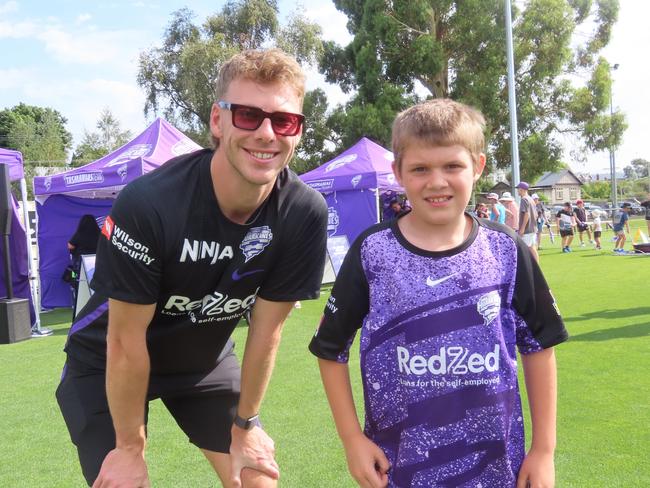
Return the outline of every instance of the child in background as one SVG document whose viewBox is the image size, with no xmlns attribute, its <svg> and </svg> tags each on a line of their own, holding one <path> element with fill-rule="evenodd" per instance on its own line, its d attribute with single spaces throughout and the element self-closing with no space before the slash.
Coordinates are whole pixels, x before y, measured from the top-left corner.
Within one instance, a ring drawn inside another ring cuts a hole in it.
<svg viewBox="0 0 650 488">
<path fill-rule="evenodd" d="M 625 253 L 624 246 L 626 240 L 626 233 L 630 234 L 629 221 L 629 214 L 632 209 L 632 205 L 628 202 L 624 202 L 619 210 L 614 214 L 613 221 L 613 229 L 616 236 L 615 246 L 613 251 L 617 253 Z"/>
<path fill-rule="evenodd" d="M 556 215 L 556 220 L 560 235 L 562 239 L 562 252 L 565 253 L 571 252 L 570 246 L 574 237 L 574 233 L 573 229 L 576 225 L 575 215 L 570 202 L 565 202 L 563 207 Z"/>
<path fill-rule="evenodd" d="M 327 303 L 321 323 L 309 347 L 319 357 L 322 379 L 352 475 L 361 487 L 467 487 L 553 486 L 556 410 L 556 370 L 553 346 L 567 339 L 567 333 L 541 271 L 525 243 L 513 231 L 501 224 L 471 216 L 463 211 L 484 168 L 484 117 L 472 108 L 450 100 L 436 98 L 412 107 L 398 115 L 393 126 L 394 173 L 411 201 L 412 210 L 394 220 L 375 225 L 362 233 L 348 252 Z M 361 431 L 354 404 L 347 363 L 350 345 L 360 328 L 360 358 L 365 404 L 365 429 Z M 525 455 L 522 410 L 517 378 L 517 348 L 521 353 L 533 425 L 531 450 Z"/>
<path fill-rule="evenodd" d="M 602 214 L 600 210 L 595 210 L 592 212 L 592 216 L 594 228 L 594 238 L 595 244 L 597 251 L 602 249 L 601 245 L 602 227 Z"/>
</svg>

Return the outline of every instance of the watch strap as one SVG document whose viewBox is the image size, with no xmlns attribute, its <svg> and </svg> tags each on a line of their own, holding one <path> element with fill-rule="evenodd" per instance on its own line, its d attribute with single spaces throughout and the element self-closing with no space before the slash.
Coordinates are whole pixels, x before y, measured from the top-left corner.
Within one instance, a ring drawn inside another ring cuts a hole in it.
<svg viewBox="0 0 650 488">
<path fill-rule="evenodd" d="M 236 414 L 233 423 L 240 428 L 245 430 L 249 430 L 256 426 L 260 427 L 261 425 L 259 418 L 259 413 L 253 416 L 248 418 L 243 418 Z"/>
</svg>

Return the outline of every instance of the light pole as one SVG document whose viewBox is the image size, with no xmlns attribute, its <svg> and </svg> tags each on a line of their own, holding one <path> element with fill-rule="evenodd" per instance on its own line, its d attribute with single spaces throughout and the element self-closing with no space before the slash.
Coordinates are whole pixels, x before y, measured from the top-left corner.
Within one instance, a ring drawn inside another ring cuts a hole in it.
<svg viewBox="0 0 650 488">
<path fill-rule="evenodd" d="M 612 143 L 610 143 L 610 161 L 611 183 L 611 188 L 612 204 L 614 210 L 618 207 L 617 200 L 617 186 L 616 175 L 615 152 Z M 612 87 L 613 83 L 610 82 L 610 116 L 613 121 L 613 92 Z M 619 66 L 618 62 L 611 67 L 611 71 L 617 70 Z"/>
<path fill-rule="evenodd" d="M 506 43 L 507 55 L 507 68 L 508 94 L 510 118 L 511 148 L 511 155 L 512 159 L 511 164 L 512 172 L 511 185 L 513 194 L 519 199 L 516 189 L 520 179 L 518 139 L 517 116 L 514 68 L 514 63 L 511 6 L 511 0 L 505 0 Z"/>
</svg>

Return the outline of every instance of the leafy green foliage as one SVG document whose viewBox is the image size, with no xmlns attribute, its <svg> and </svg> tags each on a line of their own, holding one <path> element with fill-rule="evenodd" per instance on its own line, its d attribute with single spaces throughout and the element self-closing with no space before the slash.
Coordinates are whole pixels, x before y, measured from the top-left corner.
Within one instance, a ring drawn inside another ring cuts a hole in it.
<svg viewBox="0 0 650 488">
<path fill-rule="evenodd" d="M 397 0 L 390 2 L 379 0 L 334 0 L 336 7 L 348 16 L 348 28 L 355 38 L 347 47 L 326 42 L 320 68 L 328 81 L 337 83 L 346 91 L 357 90 L 356 96 L 345 106 L 333 111 L 331 125 L 338 135 L 358 131 L 359 113 L 369 115 L 365 124 L 366 135 L 385 141 L 385 128 L 403 104 L 395 103 L 394 94 L 400 91 L 412 100 L 424 92 L 431 97 L 449 97 L 480 108 L 488 120 L 489 157 L 500 167 L 509 167 L 511 160 L 509 113 L 507 94 L 504 9 L 502 0 Z M 513 10 L 518 130 L 522 176 L 533 181 L 545 171 L 553 171 L 561 166 L 561 134 L 571 133 L 582 145 L 574 152 L 595 151 L 618 146 L 627 125 L 621 113 L 608 114 L 611 83 L 610 64 L 597 55 L 609 41 L 618 13 L 618 0 L 529 0 L 520 11 L 515 3 Z M 586 79 L 583 87 L 575 79 Z M 581 32 L 590 29 L 586 36 Z"/>
<path fill-rule="evenodd" d="M 308 21 L 300 11 L 293 12 L 286 26 L 282 27 L 279 22 L 277 0 L 231 0 L 224 5 L 220 12 L 210 16 L 200 25 L 193 23 L 194 13 L 186 8 L 175 12 L 164 34 L 162 46 L 140 53 L 137 82 L 146 92 L 145 114 L 161 110 L 166 119 L 173 123 L 200 144 L 206 146 L 210 144 L 209 128 L 209 117 L 214 98 L 214 84 L 221 66 L 226 60 L 239 51 L 275 45 L 294 55 L 301 62 L 314 63 L 322 51 L 319 26 Z"/>
<path fill-rule="evenodd" d="M 74 167 L 83 165 L 98 159 L 127 143 L 132 136 L 129 130 L 122 130 L 120 123 L 113 115 L 109 109 L 105 108 L 102 112 L 96 126 L 98 132 L 91 132 L 85 131 L 84 136 L 81 142 L 76 148 L 72 158 L 71 165 Z"/>
</svg>

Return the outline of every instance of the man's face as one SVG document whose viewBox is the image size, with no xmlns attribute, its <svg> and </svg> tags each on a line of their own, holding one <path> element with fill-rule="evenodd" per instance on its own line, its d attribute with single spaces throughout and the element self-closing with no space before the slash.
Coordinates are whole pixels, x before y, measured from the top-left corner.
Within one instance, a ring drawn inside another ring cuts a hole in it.
<svg viewBox="0 0 650 488">
<path fill-rule="evenodd" d="M 278 174 L 289 162 L 300 139 L 302 129 L 296 136 L 283 136 L 275 134 L 272 128 L 270 119 L 266 118 L 256 130 L 245 130 L 234 127 L 232 123 L 232 112 L 213 104 L 210 120 L 210 129 L 214 137 L 220 140 L 217 154 L 221 153 L 234 171 L 235 177 L 249 185 L 262 186 L 274 183 Z M 290 86 L 281 83 L 261 84 L 248 80 L 235 79 L 221 99 L 226 102 L 259 108 L 267 112 L 280 112 L 301 113 L 301 99 Z"/>
<path fill-rule="evenodd" d="M 421 225 L 454 225 L 458 223 L 470 198 L 474 182 L 479 178 L 485 164 L 485 158 L 482 154 L 476 170 L 469 152 L 461 145 L 447 146 L 433 146 L 419 142 L 414 142 L 405 150 L 400 169 L 393 167 L 397 179 L 404 188 L 412 208 L 411 219 Z"/>
<path fill-rule="evenodd" d="M 526 192 L 525 190 L 521 188 L 517 188 L 518 195 L 521 197 L 523 197 L 524 196 Z"/>
<path fill-rule="evenodd" d="M 395 202 L 391 203 L 391 208 L 395 213 L 399 213 L 402 209 L 400 203 L 398 202 Z"/>
</svg>

